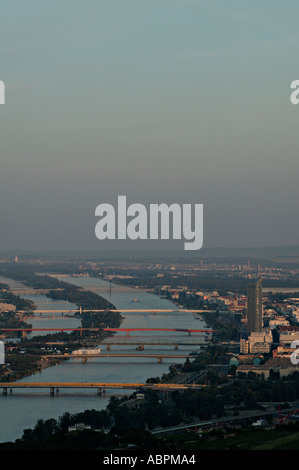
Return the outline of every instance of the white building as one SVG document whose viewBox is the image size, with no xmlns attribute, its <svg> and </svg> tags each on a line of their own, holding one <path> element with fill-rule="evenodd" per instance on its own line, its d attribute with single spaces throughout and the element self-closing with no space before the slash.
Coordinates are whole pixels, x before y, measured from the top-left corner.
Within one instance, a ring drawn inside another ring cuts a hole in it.
<svg viewBox="0 0 299 470">
<path fill-rule="evenodd" d="M 15 305 L 0 302 L 0 313 L 14 311 L 16 311 L 16 309 Z"/>
<path fill-rule="evenodd" d="M 252 332 L 248 339 L 249 340 L 240 339 L 240 353 L 245 354 L 252 353 L 250 354 L 261 353 L 266 353 L 270 352 L 271 346 L 273 339 L 272 335 L 270 331 L 266 330 L 261 332 Z"/>
<path fill-rule="evenodd" d="M 280 333 L 280 339 L 279 337 L 280 343 L 280 344 L 284 345 L 285 344 L 289 344 L 294 341 L 297 340 L 299 340 L 299 331 L 286 331 Z"/>
</svg>

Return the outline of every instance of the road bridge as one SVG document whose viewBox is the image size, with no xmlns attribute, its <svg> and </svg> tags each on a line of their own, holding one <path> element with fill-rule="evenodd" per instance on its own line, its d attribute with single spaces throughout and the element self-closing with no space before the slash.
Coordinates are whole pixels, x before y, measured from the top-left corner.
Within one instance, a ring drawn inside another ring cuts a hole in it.
<svg viewBox="0 0 299 470">
<path fill-rule="evenodd" d="M 145 289 L 137 287 L 131 287 L 133 288 L 127 287 L 99 287 L 93 285 L 89 286 L 87 285 L 85 286 L 76 286 L 82 291 L 103 292 L 108 292 L 112 293 L 117 291 L 122 292 L 150 292 L 154 292 L 155 289 Z"/>
<path fill-rule="evenodd" d="M 133 313 L 182 313 L 215 313 L 217 310 L 189 309 L 178 308 L 170 309 L 156 309 L 152 308 L 148 309 L 142 309 L 138 308 L 132 309 L 81 309 L 63 309 L 47 310 L 39 309 L 33 310 L 34 313 L 40 314 L 47 313 L 47 314 L 52 313 L 74 313 L 93 312 L 97 313 L 98 312 L 104 312 Z M 18 310 L 18 313 L 27 313 L 32 312 L 31 310 Z"/>
<path fill-rule="evenodd" d="M 153 338 L 149 337 L 133 336 L 135 337 L 129 336 L 128 338 L 122 335 L 123 336 L 115 336 L 104 340 L 101 344 L 102 346 L 106 346 L 107 350 L 110 350 L 111 346 L 140 346 L 144 348 L 145 345 L 152 346 L 174 346 L 174 350 L 178 350 L 180 346 L 202 346 L 208 344 L 208 340 L 202 339 L 198 336 L 188 337 L 188 341 L 184 339 L 180 339 L 176 336 L 172 338 L 162 337 L 155 337 Z"/>
<path fill-rule="evenodd" d="M 106 327 L 102 328 L 94 327 L 87 328 L 75 327 L 70 327 L 38 328 L 33 328 L 29 327 L 23 328 L 1 328 L 0 326 L 0 331 L 9 332 L 16 332 L 47 331 L 96 331 L 119 332 L 126 332 L 127 334 L 131 332 L 179 332 L 188 333 L 190 337 L 191 333 L 211 333 L 216 330 L 205 329 L 175 328 L 114 328 Z"/>
<path fill-rule="evenodd" d="M 55 315 L 54 313 L 52 314 L 40 316 L 30 315 L 23 316 L 22 319 L 25 321 L 32 320 L 36 320 L 40 321 L 45 320 L 67 320 L 70 318 L 74 318 L 78 319 L 79 318 L 75 315 Z"/>
<path fill-rule="evenodd" d="M 115 383 L 87 382 L 73 382 L 71 383 L 57 382 L 0 382 L 0 386 L 3 390 L 3 394 L 7 395 L 8 388 L 12 394 L 13 389 L 50 389 L 50 394 L 53 395 L 57 392 L 61 389 L 96 389 L 99 395 L 104 391 L 108 389 L 138 390 L 143 389 L 150 389 L 163 391 L 184 390 L 192 389 L 199 390 L 205 386 L 201 384 L 178 384 L 144 383 Z"/>
<path fill-rule="evenodd" d="M 28 287 L 23 287 L 25 288 L 17 287 L 19 288 L 14 288 L 10 289 L 10 292 L 17 296 L 28 295 L 43 295 L 47 294 L 51 291 L 60 291 L 64 290 L 62 288 L 54 289 L 35 289 Z"/>
<path fill-rule="evenodd" d="M 75 284 L 73 285 L 81 291 L 102 292 L 113 292 L 117 291 L 122 292 L 153 292 L 155 289 L 144 289 L 136 287 L 137 288 L 131 287 L 133 288 L 127 287 L 117 287 L 119 288 L 111 287 L 113 288 L 107 287 L 98 287 L 93 285 L 87 286 L 78 286 Z M 52 291 L 61 291 L 65 289 L 61 288 L 45 289 L 40 289 L 36 288 L 36 289 L 24 286 L 25 287 L 15 287 L 10 290 L 15 295 L 21 296 L 24 295 L 46 294 Z"/>
<path fill-rule="evenodd" d="M 0 328 L 0 332 L 21 333 L 24 338 L 28 333 L 37 332 L 46 332 L 50 333 L 57 332 L 72 332 L 76 331 L 80 333 L 81 337 L 84 331 L 97 332 L 110 332 L 114 333 L 121 332 L 125 332 L 128 338 L 131 332 L 156 332 L 154 333 L 163 332 L 174 332 L 187 333 L 189 337 L 193 333 L 213 333 L 215 330 L 205 329 L 191 329 L 159 328 L 99 328 L 81 328 L 83 327 L 75 328 L 67 327 L 45 328 L 37 328 L 28 327 L 24 328 Z"/>
<path fill-rule="evenodd" d="M 34 311 L 17 311 L 21 314 L 28 319 L 40 319 L 38 320 L 47 319 L 56 319 L 77 318 L 81 318 L 75 314 L 79 314 L 79 311 L 72 311 L 68 310 L 64 311 L 58 310 L 48 310 L 38 311 L 32 310 Z M 152 315 L 157 315 L 161 316 L 162 315 L 169 316 L 174 312 L 158 312 L 154 310 L 152 311 L 142 311 L 138 310 L 132 311 L 126 311 L 122 310 L 117 312 L 121 313 L 120 314 L 124 313 L 126 317 L 130 315 L 134 316 L 139 315 L 145 316 Z M 190 315 L 194 316 L 194 312 L 188 311 L 190 312 L 184 311 L 184 317 Z M 93 313 L 97 311 L 92 310 Z M 82 311 L 86 313 L 86 310 Z"/>
<path fill-rule="evenodd" d="M 185 355 L 181 354 L 149 354 L 127 353 L 101 353 L 97 354 L 64 354 L 42 355 L 41 357 L 45 359 L 51 359 L 55 358 L 60 359 L 80 359 L 84 363 L 86 363 L 88 359 L 100 357 L 98 358 L 149 358 L 158 359 L 158 362 L 161 363 L 163 359 L 167 359 L 169 358 L 174 359 L 178 359 L 183 358 L 181 359 L 191 358 L 191 356 L 186 354 Z"/>
</svg>

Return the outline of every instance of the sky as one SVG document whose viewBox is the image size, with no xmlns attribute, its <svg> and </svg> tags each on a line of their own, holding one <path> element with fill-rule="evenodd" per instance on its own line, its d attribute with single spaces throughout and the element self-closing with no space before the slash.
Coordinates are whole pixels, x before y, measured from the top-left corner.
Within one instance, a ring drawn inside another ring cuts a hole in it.
<svg viewBox="0 0 299 470">
<path fill-rule="evenodd" d="M 129 203 L 153 204 L 157 203 L 204 204 L 204 247 L 222 246 L 233 247 L 288 245 L 298 245 L 299 221 L 297 214 L 299 187 L 298 136 L 299 107 L 290 103 L 290 83 L 299 77 L 297 61 L 299 41 L 298 19 L 299 5 L 296 0 L 125 0 L 14 0 L 2 0 L 0 7 L 0 78 L 5 84 L 5 104 L 0 106 L 0 250 L 79 250 L 183 248 L 182 241 L 99 241 L 95 235 L 95 208 L 103 202 L 116 206 L 118 195 L 126 195 Z"/>
</svg>

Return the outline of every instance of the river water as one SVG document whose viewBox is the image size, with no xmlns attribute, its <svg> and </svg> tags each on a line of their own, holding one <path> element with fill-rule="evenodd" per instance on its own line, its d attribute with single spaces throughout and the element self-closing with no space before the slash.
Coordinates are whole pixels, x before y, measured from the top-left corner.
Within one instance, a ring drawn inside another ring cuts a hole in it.
<svg viewBox="0 0 299 470">
<path fill-rule="evenodd" d="M 51 396 L 48 389 L 42 390 L 25 390 L 21 389 L 5 396 L 0 393 L 0 442 L 14 441 L 22 436 L 24 429 L 34 427 L 38 419 L 58 418 L 66 412 L 73 414 L 89 409 L 105 409 L 112 395 L 117 396 L 129 395 L 133 392 L 129 390 L 107 390 L 105 394 L 98 396 L 96 390 L 60 390 L 58 394 Z M 161 364 L 157 359 L 149 358 L 104 358 L 98 357 L 89 359 L 84 365 L 79 358 L 65 361 L 61 364 L 45 369 L 41 372 L 20 380 L 26 382 L 111 382 L 115 383 L 128 382 L 144 382 L 150 377 L 160 377 L 169 370 L 169 366 L 174 363 L 182 363 L 186 360 L 182 358 L 164 358 Z M 63 280 L 80 286 L 98 288 L 97 294 L 108 299 L 119 311 L 131 309 L 172 309 L 176 308 L 172 302 L 147 292 L 137 290 L 133 292 L 117 290 L 118 286 L 112 284 L 110 293 L 110 284 L 98 278 L 82 277 L 64 277 Z M 125 342 L 134 341 L 141 344 L 145 337 L 161 344 L 146 345 L 143 353 L 186 354 L 198 349 L 198 345 L 190 344 L 186 346 L 179 345 L 179 349 L 175 352 L 174 345 L 161 345 L 170 340 L 180 343 L 185 340 L 196 343 L 196 334 L 190 337 L 186 333 L 176 332 L 169 332 L 166 337 L 164 332 L 131 333 L 129 338 L 119 331 L 115 336 L 125 344 L 117 345 L 111 345 L 110 353 L 136 352 L 136 345 L 129 345 Z M 204 322 L 191 313 L 186 313 L 179 310 L 171 313 L 156 314 L 140 312 L 122 313 L 124 318 L 121 327 L 128 328 L 188 328 L 199 329 L 207 327 Z M 27 320 L 34 327 L 67 327 L 74 328 L 80 326 L 80 319 L 66 317 L 62 319 L 54 316 L 61 316 L 58 310 L 68 310 L 77 309 L 74 305 L 66 302 L 50 299 L 42 295 L 24 295 L 23 297 L 33 300 L 38 310 L 49 310 L 54 317 L 47 319 L 40 318 L 36 313 L 36 319 Z M 13 287 L 24 286 L 20 283 L 0 277 L 0 283 L 5 283 Z M 101 351 L 106 353 L 106 345 L 101 345 Z M 134 302 L 132 298 L 136 298 L 139 302 Z M 44 334 L 40 332 L 31 334 Z"/>
</svg>

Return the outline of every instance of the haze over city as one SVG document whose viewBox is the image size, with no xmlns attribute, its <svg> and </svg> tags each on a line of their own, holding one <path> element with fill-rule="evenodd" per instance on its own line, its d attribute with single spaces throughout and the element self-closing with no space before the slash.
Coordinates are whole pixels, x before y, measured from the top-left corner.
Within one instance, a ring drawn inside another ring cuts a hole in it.
<svg viewBox="0 0 299 470">
<path fill-rule="evenodd" d="M 95 207 L 104 202 L 115 204 L 118 195 L 125 194 L 130 203 L 196 203 L 204 205 L 204 247 L 223 246 L 233 247 L 252 246 L 295 245 L 298 239 L 298 108 L 290 104 L 290 83 L 298 77 L 296 58 L 298 48 L 297 3 L 291 1 L 292 13 L 279 1 L 166 0 L 88 1 L 88 7 L 76 0 L 44 2 L 30 1 L 1 2 L 1 77 L 6 87 L 6 104 L 1 106 L 1 151 L 0 200 L 1 226 L 0 245 L 2 250 L 173 249 L 183 250 L 182 242 L 148 241 L 101 242 L 95 238 Z"/>
<path fill-rule="evenodd" d="M 2 1 L 0 7 L 0 217 L 0 450 L 22 450 L 77 450 L 96 450 L 96 464 L 127 465 L 138 468 L 138 464 L 202 464 L 203 449 L 209 465 L 218 457 L 216 450 L 299 450 L 299 262 L 298 173 L 299 73 L 297 60 L 299 40 L 297 0 L 262 0 L 28 0 Z M 230 462 L 240 466 L 240 459 L 232 458 Z M 142 452 L 151 453 L 147 461 Z"/>
</svg>

